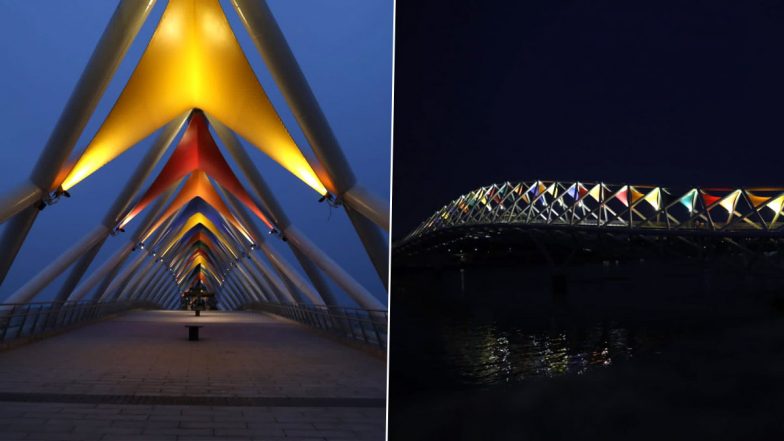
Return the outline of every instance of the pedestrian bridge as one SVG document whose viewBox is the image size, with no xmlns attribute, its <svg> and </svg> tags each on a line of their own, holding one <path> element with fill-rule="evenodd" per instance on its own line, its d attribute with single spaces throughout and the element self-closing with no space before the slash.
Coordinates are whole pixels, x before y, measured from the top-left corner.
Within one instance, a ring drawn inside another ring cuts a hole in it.
<svg viewBox="0 0 784 441">
<path fill-rule="evenodd" d="M 640 250 L 651 251 L 646 254 L 703 256 L 709 252 L 781 259 L 781 247 L 784 240 L 784 188 L 695 188 L 677 189 L 649 185 L 609 184 L 601 182 L 573 182 L 536 180 L 525 182 L 507 182 L 481 187 L 458 197 L 437 211 L 394 247 L 397 256 L 460 255 L 486 252 L 490 254 L 516 253 L 515 246 L 539 251 L 539 256 L 551 262 L 557 253 L 570 259 L 575 255 L 593 253 L 602 257 L 617 255 L 634 258 L 644 257 Z"/>
</svg>

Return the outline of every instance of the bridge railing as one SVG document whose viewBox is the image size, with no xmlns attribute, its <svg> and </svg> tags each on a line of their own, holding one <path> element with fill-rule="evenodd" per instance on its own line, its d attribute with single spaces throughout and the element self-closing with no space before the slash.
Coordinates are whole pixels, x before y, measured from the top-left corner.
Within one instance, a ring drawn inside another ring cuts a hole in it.
<svg viewBox="0 0 784 441">
<path fill-rule="evenodd" d="M 259 302 L 248 305 L 248 309 L 255 309 L 282 316 L 319 329 L 349 340 L 372 346 L 386 352 L 387 345 L 388 319 L 387 311 L 379 310 L 369 310 L 353 308 L 319 306 L 313 305 L 289 305 Z"/>
<path fill-rule="evenodd" d="M 136 308 L 150 306 L 144 303 L 136 302 L 102 302 L 83 301 L 81 302 L 41 302 L 14 304 L 0 304 L 0 345 L 17 339 L 32 337 L 80 323 L 98 319 L 105 316 Z"/>
</svg>

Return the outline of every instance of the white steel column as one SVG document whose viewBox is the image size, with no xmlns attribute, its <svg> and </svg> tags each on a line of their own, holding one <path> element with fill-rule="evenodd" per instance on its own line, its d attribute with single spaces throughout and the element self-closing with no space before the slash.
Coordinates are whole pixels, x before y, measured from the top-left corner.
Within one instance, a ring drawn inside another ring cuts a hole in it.
<svg viewBox="0 0 784 441">
<path fill-rule="evenodd" d="M 4 303 L 26 303 L 31 301 L 44 288 L 53 280 L 82 255 L 93 247 L 108 234 L 109 229 L 101 225 L 88 234 L 78 243 L 73 246 L 63 254 L 47 266 L 33 278 L 6 299 Z"/>
<path fill-rule="evenodd" d="M 279 297 L 282 297 L 285 301 L 280 303 L 298 304 L 297 302 L 292 294 L 281 278 L 258 257 L 255 253 L 251 253 L 249 256 L 252 261 L 257 268 L 267 279 L 273 287 L 278 293 Z"/>
<path fill-rule="evenodd" d="M 233 0 L 235 8 L 261 54 L 269 70 L 291 109 L 319 162 L 322 167 L 313 167 L 327 176 L 319 176 L 326 187 L 340 199 L 344 199 L 344 206 L 383 283 L 387 284 L 388 262 L 387 241 L 379 230 L 373 227 L 373 222 L 378 221 L 377 226 L 389 232 L 389 213 L 387 205 L 379 204 L 375 198 L 365 198 L 367 192 L 361 188 L 357 189 L 355 177 L 323 112 L 265 0 Z M 351 198 L 345 198 L 345 194 L 353 189 Z M 359 216 L 370 222 L 359 221 Z"/>
<path fill-rule="evenodd" d="M 141 270 L 136 272 L 120 290 L 119 288 L 119 293 L 116 297 L 116 300 L 120 301 L 128 299 L 131 296 L 136 295 L 138 289 L 142 282 L 147 280 L 151 276 L 153 267 L 156 259 L 151 255 L 148 255 L 149 258 Z"/>
<path fill-rule="evenodd" d="M 103 292 L 97 291 L 93 297 L 99 301 L 115 301 L 120 292 L 116 292 L 126 280 L 129 277 L 134 273 L 144 260 L 146 255 L 141 251 L 125 268 L 108 286 Z"/>
<path fill-rule="evenodd" d="M 79 301 L 94 288 L 96 284 L 122 263 L 130 253 L 133 246 L 132 242 L 124 245 L 108 259 L 106 261 L 102 266 L 97 269 L 69 296 L 68 301 Z"/>
<path fill-rule="evenodd" d="M 219 138 L 228 151 L 232 158 L 248 181 L 257 197 L 261 199 L 262 204 L 268 211 L 276 226 L 285 236 L 285 231 L 291 224 L 288 217 L 264 179 L 243 147 L 235 134 L 219 121 L 211 118 L 207 115 L 209 120 Z M 337 305 L 336 297 L 316 267 L 298 251 L 287 243 L 308 277 L 327 305 Z M 221 193 L 227 193 L 221 189 Z"/>
<path fill-rule="evenodd" d="M 268 301 L 276 303 L 283 303 L 275 289 L 271 286 L 266 278 L 257 268 L 250 257 L 248 255 L 247 261 L 243 263 L 247 272 L 256 280 L 264 294 L 264 296 Z"/>
<path fill-rule="evenodd" d="M 129 209 L 135 197 L 176 136 L 182 126 L 187 119 L 189 112 L 176 118 L 165 126 L 158 135 L 146 154 L 140 162 L 112 206 L 105 215 L 102 224 L 108 228 L 113 229 Z M 104 242 L 105 238 L 76 263 L 69 276 L 60 289 L 55 301 L 65 301 L 69 296 L 96 256 Z"/>
<path fill-rule="evenodd" d="M 93 275 L 89 280 L 93 285 L 101 281 L 92 298 L 95 302 L 101 300 L 104 294 L 110 285 L 121 265 L 139 241 L 163 210 L 167 201 L 175 191 L 176 184 L 157 198 L 156 202 L 147 208 L 148 212 L 142 221 L 129 239 L 130 243 L 117 253 L 109 260 L 112 261 L 117 257 L 118 261 L 107 269 L 104 268 L 109 262 L 95 272 L 104 274 L 100 278 L 93 281 Z M 84 287 L 80 286 L 78 291 L 70 296 L 68 300 L 75 299 L 80 300 L 93 288 L 89 284 L 85 282 Z M 122 253 L 122 258 L 116 255 Z"/>
<path fill-rule="evenodd" d="M 32 171 L 29 182 L 14 190 L 12 194 L 4 198 L 0 213 L 0 224 L 13 216 L 12 220 L 6 227 L 0 240 L 0 285 L 6 276 L 39 212 L 35 204 L 36 200 L 41 200 L 51 190 L 60 171 L 67 160 L 107 86 L 154 4 L 156 0 L 122 0 L 115 10 L 58 120 L 37 163 Z"/>
<path fill-rule="evenodd" d="M 286 232 L 288 240 L 294 244 L 299 250 L 313 261 L 335 281 L 355 302 L 365 309 L 378 310 L 383 310 L 387 308 L 384 305 L 346 272 L 340 266 L 308 240 L 296 227 L 292 226 Z"/>
</svg>

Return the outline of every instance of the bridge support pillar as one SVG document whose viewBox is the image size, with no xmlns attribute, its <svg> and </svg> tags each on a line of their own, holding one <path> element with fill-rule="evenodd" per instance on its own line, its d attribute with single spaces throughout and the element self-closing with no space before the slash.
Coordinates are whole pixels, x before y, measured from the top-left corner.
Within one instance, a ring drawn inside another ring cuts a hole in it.
<svg viewBox="0 0 784 441">
<path fill-rule="evenodd" d="M 357 282 L 335 262 L 313 244 L 295 227 L 292 226 L 287 229 L 285 233 L 289 241 L 299 250 L 325 272 L 330 275 L 335 282 L 358 304 L 363 308 L 373 310 L 382 310 L 386 307 L 361 285 Z"/>
<path fill-rule="evenodd" d="M 113 255 L 105 264 L 95 271 L 85 283 L 75 292 L 69 296 L 69 300 L 81 300 L 94 286 L 100 282 L 92 298 L 95 302 L 102 300 L 104 295 L 122 264 L 147 230 L 162 211 L 166 202 L 175 190 L 174 186 L 159 196 L 155 203 L 148 208 L 149 211 L 126 245 Z"/>
<path fill-rule="evenodd" d="M 355 186 L 355 177 L 322 110 L 273 15 L 265 1 L 243 0 L 233 0 L 234 6 L 243 22 L 304 133 L 319 161 L 324 167 L 326 176 L 321 177 L 331 191 L 342 196 Z M 386 207 L 367 195 L 361 188 L 357 188 L 346 201 L 352 203 L 355 210 L 377 224 L 382 229 L 389 231 L 389 213 Z"/>
<path fill-rule="evenodd" d="M 188 113 L 168 123 L 156 138 L 149 150 L 139 163 L 121 192 L 104 217 L 102 224 L 112 230 L 129 209 L 134 197 L 138 194 L 142 186 L 160 160 L 188 117 Z M 69 296 L 96 256 L 104 242 L 103 240 L 96 245 L 92 251 L 84 255 L 75 266 L 61 288 L 56 298 L 57 301 L 65 301 Z"/>
<path fill-rule="evenodd" d="M 117 7 L 102 35 L 71 95 L 32 172 L 28 182 L 4 198 L 0 220 L 0 224 L 13 216 L 13 221 L 5 228 L 0 244 L 0 285 L 10 268 L 38 214 L 39 210 L 34 204 L 47 194 L 56 184 L 57 178 L 97 105 L 103 93 L 154 4 L 156 0 L 123 0 Z"/>
<path fill-rule="evenodd" d="M 109 233 L 109 229 L 101 225 L 83 238 L 80 242 L 76 244 L 42 270 L 41 272 L 12 294 L 4 301 L 7 303 L 26 303 L 31 301 L 44 288 L 74 262 L 91 249 L 100 241 L 104 240 Z"/>
<path fill-rule="evenodd" d="M 255 254 L 251 253 L 250 257 L 254 264 L 267 279 L 277 292 L 279 297 L 283 299 L 283 303 L 297 304 L 297 301 L 292 294 L 282 279 Z"/>
</svg>

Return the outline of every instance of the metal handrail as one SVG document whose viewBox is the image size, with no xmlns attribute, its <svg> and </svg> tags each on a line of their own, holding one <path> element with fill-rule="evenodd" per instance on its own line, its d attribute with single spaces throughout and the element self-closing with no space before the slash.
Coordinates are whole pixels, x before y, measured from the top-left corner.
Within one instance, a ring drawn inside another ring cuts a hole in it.
<svg viewBox="0 0 784 441">
<path fill-rule="evenodd" d="M 0 304 L 0 344 L 23 338 L 32 337 L 80 323 L 95 320 L 108 315 L 136 308 L 151 307 L 149 303 L 124 301 L 118 302 L 103 302 L 82 301 L 78 302 L 46 302 L 12 303 Z"/>
<path fill-rule="evenodd" d="M 377 347 L 385 352 L 387 347 L 388 313 L 384 310 L 369 310 L 353 308 L 299 304 L 282 304 L 263 302 L 256 302 L 245 306 L 249 309 L 256 309 L 285 317 L 299 322 L 334 334 L 346 339 Z"/>
</svg>

